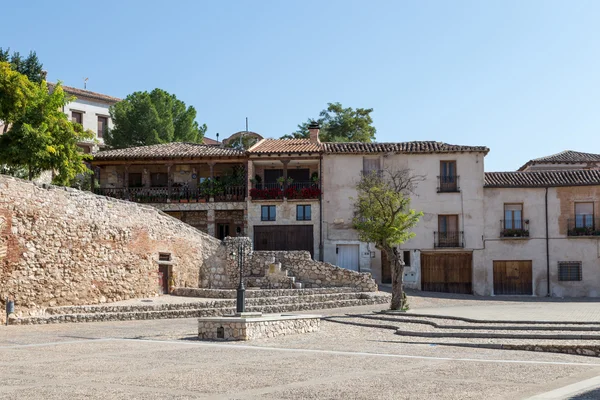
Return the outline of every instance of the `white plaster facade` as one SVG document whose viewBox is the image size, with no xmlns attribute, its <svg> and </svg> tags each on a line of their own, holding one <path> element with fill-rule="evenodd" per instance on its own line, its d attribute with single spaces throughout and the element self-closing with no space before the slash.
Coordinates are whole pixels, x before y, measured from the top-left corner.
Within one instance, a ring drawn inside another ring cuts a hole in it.
<svg viewBox="0 0 600 400">
<path fill-rule="evenodd" d="M 469 252 L 482 248 L 484 210 L 483 206 L 484 160 L 485 153 L 465 153 L 392 154 L 323 154 L 323 199 L 324 261 L 333 263 L 337 262 L 336 247 L 340 244 L 356 244 L 360 246 L 359 268 L 364 272 L 371 272 L 377 281 L 381 282 L 381 265 L 380 252 L 375 249 L 373 245 L 359 241 L 358 234 L 352 227 L 352 220 L 354 213 L 353 200 L 356 196 L 356 185 L 360 178 L 363 167 L 363 158 L 378 158 L 382 169 L 410 169 L 413 175 L 424 177 L 417 185 L 411 198 L 411 208 L 425 213 L 414 230 L 416 236 L 399 247 L 411 251 L 410 267 L 405 268 L 405 283 L 407 287 L 419 288 L 420 276 L 420 255 L 422 251 L 433 252 Z M 458 226 L 460 231 L 464 232 L 464 247 L 456 249 L 436 249 L 434 245 L 434 232 L 438 231 L 438 215 L 458 215 Z M 456 173 L 459 177 L 459 192 L 438 193 L 438 179 L 441 161 L 456 161 Z M 474 256 L 473 268 L 475 271 L 477 260 Z"/>
<path fill-rule="evenodd" d="M 82 145 L 91 146 L 93 152 L 104 145 L 104 139 L 98 136 L 98 117 L 106 118 L 108 122 L 108 129 L 112 129 L 113 127 L 112 119 L 110 118 L 109 109 L 112 104 L 106 102 L 80 97 L 64 106 L 64 111 L 71 120 L 74 111 L 82 113 L 82 123 L 84 130 L 91 130 L 95 134 L 93 140 L 83 142 Z"/>
</svg>

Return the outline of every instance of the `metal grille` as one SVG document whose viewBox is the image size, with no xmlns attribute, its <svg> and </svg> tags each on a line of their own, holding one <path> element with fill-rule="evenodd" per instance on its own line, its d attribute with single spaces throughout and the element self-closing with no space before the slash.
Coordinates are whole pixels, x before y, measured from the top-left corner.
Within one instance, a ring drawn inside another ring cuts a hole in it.
<svg viewBox="0 0 600 400">
<path fill-rule="evenodd" d="M 159 261 L 171 261 L 171 254 L 169 253 L 159 253 Z"/>
<path fill-rule="evenodd" d="M 581 262 L 558 262 L 558 269 L 559 281 L 582 281 L 582 266 Z"/>
</svg>

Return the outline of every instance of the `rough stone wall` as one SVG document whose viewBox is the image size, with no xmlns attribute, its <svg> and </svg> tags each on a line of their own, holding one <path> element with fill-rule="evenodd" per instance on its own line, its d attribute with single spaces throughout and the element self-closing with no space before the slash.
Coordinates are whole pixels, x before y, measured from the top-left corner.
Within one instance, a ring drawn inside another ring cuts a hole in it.
<svg viewBox="0 0 600 400">
<path fill-rule="evenodd" d="M 0 175 L 0 302 L 8 295 L 14 297 L 18 312 L 33 313 L 48 306 L 91 304 L 155 295 L 159 292 L 157 262 L 159 253 L 170 253 L 176 286 L 198 287 L 201 273 L 206 274 L 219 260 L 214 255 L 221 246 L 219 241 L 151 207 L 104 197 L 72 189 L 53 187 L 44 188 L 22 180 Z"/>
<path fill-rule="evenodd" d="M 290 276 L 296 277 L 296 282 L 301 282 L 305 288 L 335 287 L 352 287 L 362 291 L 377 291 L 377 285 L 372 277 L 370 273 L 362 273 L 346 269 L 327 263 L 312 260 L 308 251 L 257 251 L 252 254 L 251 263 L 257 262 L 263 262 L 267 258 L 273 258 L 275 262 L 282 264 L 282 268 L 286 269 Z M 259 267 L 255 264 L 251 264 L 252 269 Z"/>
</svg>

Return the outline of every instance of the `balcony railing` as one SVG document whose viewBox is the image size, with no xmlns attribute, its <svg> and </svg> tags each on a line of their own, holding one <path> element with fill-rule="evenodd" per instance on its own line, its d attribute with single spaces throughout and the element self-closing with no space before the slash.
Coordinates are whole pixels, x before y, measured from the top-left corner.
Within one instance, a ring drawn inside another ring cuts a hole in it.
<svg viewBox="0 0 600 400">
<path fill-rule="evenodd" d="M 464 236 L 462 231 L 448 231 L 444 232 L 434 232 L 434 248 L 460 248 L 464 247 Z"/>
<path fill-rule="evenodd" d="M 600 236 L 600 218 L 594 218 L 590 215 L 579 215 L 574 219 L 568 219 L 568 227 L 567 236 Z"/>
<path fill-rule="evenodd" d="M 508 238 L 509 237 L 529 237 L 529 220 L 516 220 L 501 220 L 500 222 L 501 228 L 500 237 Z"/>
<path fill-rule="evenodd" d="M 96 194 L 119 199 L 132 201 L 140 203 L 165 203 L 169 202 L 174 203 L 199 203 L 208 202 L 211 196 L 207 190 L 172 187 L 169 193 L 168 187 L 140 187 L 136 188 L 95 188 Z M 229 201 L 233 202 L 244 201 L 246 190 L 245 186 L 229 186 L 213 194 L 214 201 L 219 201 L 224 202 Z"/>
<path fill-rule="evenodd" d="M 262 200 L 283 199 L 284 197 L 288 199 L 318 199 L 321 194 L 321 191 L 318 183 L 310 181 L 302 182 L 303 181 L 298 181 L 287 184 L 285 189 L 283 184 L 273 183 L 255 184 L 256 187 L 250 190 L 250 196 L 255 200 Z"/>
<path fill-rule="evenodd" d="M 455 175 L 449 175 L 447 176 L 438 176 L 438 186 L 437 191 L 438 193 L 443 192 L 460 192 L 459 181 L 459 176 Z"/>
</svg>

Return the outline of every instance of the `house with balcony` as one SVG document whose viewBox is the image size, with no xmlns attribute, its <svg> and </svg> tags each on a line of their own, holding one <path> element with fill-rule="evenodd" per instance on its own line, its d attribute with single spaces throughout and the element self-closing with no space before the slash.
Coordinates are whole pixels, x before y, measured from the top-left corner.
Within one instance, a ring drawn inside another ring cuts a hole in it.
<svg viewBox="0 0 600 400">
<path fill-rule="evenodd" d="M 467 293 L 472 293 L 477 263 L 482 262 L 473 253 L 482 247 L 483 213 L 484 158 L 490 149 L 482 146 L 466 146 L 426 141 L 392 143 L 323 143 L 323 217 L 324 261 L 362 272 L 371 272 L 378 282 L 391 283 L 391 272 L 382 258 L 386 255 L 374 248 L 373 244 L 361 242 L 353 226 L 354 208 L 352 199 L 357 197 L 356 186 L 361 176 L 385 170 L 394 171 L 405 171 L 415 178 L 415 185 L 411 195 L 411 207 L 424 213 L 419 223 L 413 230 L 416 236 L 400 246 L 405 266 L 405 286 L 426 290 Z"/>
<path fill-rule="evenodd" d="M 213 236 L 222 239 L 228 236 L 236 236 L 247 235 L 248 226 L 246 222 L 247 172 L 247 158 L 244 151 L 217 146 L 191 143 L 168 143 L 155 145 L 102 151 L 95 154 L 92 163 L 94 170 L 94 193 L 125 200 L 149 204 Z"/>
<path fill-rule="evenodd" d="M 481 251 L 484 263 L 476 285 L 476 292 L 486 295 L 525 295 L 569 297 L 600 297 L 600 169 L 556 169 L 550 170 L 530 170 L 511 172 L 491 172 L 485 174 L 484 199 L 485 214 L 484 247 Z"/>
<path fill-rule="evenodd" d="M 62 89 L 75 99 L 63 107 L 63 111 L 71 121 L 82 125 L 84 129 L 94 132 L 94 139 L 83 141 L 78 144 L 85 153 L 94 153 L 104 146 L 104 141 L 103 137 L 107 130 L 113 128 L 113 123 L 109 112 L 109 108 L 121 100 L 115 97 L 82 89 L 62 85 Z M 56 85 L 52 83 L 48 83 L 48 88 L 52 91 Z"/>
<path fill-rule="evenodd" d="M 307 250 L 316 259 L 321 258 L 321 167 L 322 145 L 318 139 L 319 128 L 317 124 L 310 127 L 310 139 L 262 139 L 248 150 L 248 176 L 249 192 L 247 208 L 248 218 L 248 237 L 253 238 L 254 250 Z"/>
</svg>

